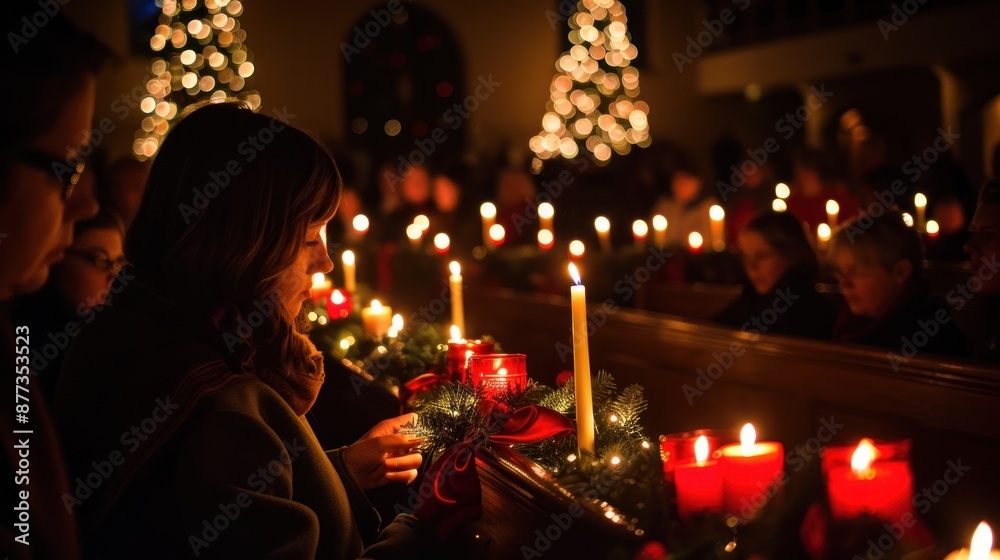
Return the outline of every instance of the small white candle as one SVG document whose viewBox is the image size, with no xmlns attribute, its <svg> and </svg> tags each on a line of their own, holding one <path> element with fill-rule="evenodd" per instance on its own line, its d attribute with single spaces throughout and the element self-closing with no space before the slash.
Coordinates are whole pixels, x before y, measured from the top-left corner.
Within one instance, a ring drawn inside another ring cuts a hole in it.
<svg viewBox="0 0 1000 560">
<path fill-rule="evenodd" d="M 726 246 L 725 235 L 724 231 L 725 229 L 724 221 L 725 213 L 722 207 L 718 205 L 713 205 L 709 210 L 711 228 L 712 246 L 714 251 L 719 252 L 724 251 Z"/>
<path fill-rule="evenodd" d="M 350 250 L 345 250 L 342 255 L 342 261 L 344 269 L 344 286 L 347 291 L 353 294 L 356 290 L 356 269 L 355 256 L 354 252 Z"/>
<path fill-rule="evenodd" d="M 663 215 L 655 215 L 652 219 L 652 223 L 654 234 L 654 244 L 658 247 L 664 247 L 667 242 L 667 233 L 668 221 Z"/>
<path fill-rule="evenodd" d="M 552 204 L 545 202 L 538 205 L 539 229 L 553 231 L 554 208 Z"/>
<path fill-rule="evenodd" d="M 914 202 L 916 211 L 916 229 L 921 232 L 925 231 L 925 212 L 928 201 L 926 196 L 921 193 L 917 193 L 914 198 Z"/>
<path fill-rule="evenodd" d="M 825 249 L 831 237 L 832 233 L 831 227 L 827 223 L 822 223 L 817 226 L 817 231 L 818 249 Z"/>
<path fill-rule="evenodd" d="M 783 183 L 778 183 L 775 188 L 775 196 L 780 199 L 787 199 L 790 195 L 790 189 L 787 184 Z"/>
<path fill-rule="evenodd" d="M 506 234 L 505 229 L 501 224 L 493 224 L 489 230 L 489 234 L 490 240 L 489 247 L 493 248 L 501 245 L 504 243 Z"/>
<path fill-rule="evenodd" d="M 442 255 L 448 253 L 450 249 L 450 240 L 449 236 L 445 233 L 439 233 L 434 236 L 433 241 L 434 246 L 437 253 Z"/>
<path fill-rule="evenodd" d="M 485 247 L 491 247 L 490 229 L 494 225 L 497 212 L 497 210 L 494 204 L 489 202 L 481 204 L 480 210 L 482 221 L 482 242 Z"/>
<path fill-rule="evenodd" d="M 595 228 L 597 232 L 601 249 L 605 252 L 610 252 L 612 248 L 610 237 L 610 221 L 605 216 L 600 216 L 595 219 Z"/>
<path fill-rule="evenodd" d="M 354 229 L 358 236 L 359 237 L 363 236 L 368 230 L 370 226 L 370 222 L 367 216 L 363 214 L 358 214 L 353 218 L 352 223 Z"/>
<path fill-rule="evenodd" d="M 571 288 L 572 325 L 574 348 L 574 373 L 577 423 L 577 435 L 579 451 L 594 454 L 595 448 L 595 434 L 589 356 L 586 300 L 585 290 L 575 264 L 570 263 L 569 272 L 575 283 Z"/>
<path fill-rule="evenodd" d="M 992 550 L 993 538 L 991 529 L 987 523 L 981 522 L 974 533 L 972 539 L 970 548 L 952 552 L 944 560 L 1000 560 L 1000 551 Z"/>
<path fill-rule="evenodd" d="M 645 246 L 649 228 L 644 220 L 635 220 L 633 223 L 632 228 L 635 246 L 643 249 Z"/>
<path fill-rule="evenodd" d="M 406 234 L 411 243 L 412 247 L 416 249 L 421 248 L 421 239 L 424 231 L 418 224 L 412 223 L 406 227 Z"/>
<path fill-rule="evenodd" d="M 827 222 L 832 229 L 838 225 L 839 213 L 840 208 L 838 202 L 831 199 L 826 202 L 826 211 L 828 220 Z"/>
<path fill-rule="evenodd" d="M 463 299 L 463 281 L 460 264 L 456 261 L 452 261 L 449 265 L 451 274 L 449 278 L 451 301 L 451 310 L 452 324 L 458 327 L 461 332 L 465 332 L 464 310 Z"/>
<path fill-rule="evenodd" d="M 379 338 L 387 334 L 391 326 L 392 318 L 391 307 L 382 305 L 377 299 L 372 301 L 370 307 L 362 308 L 362 317 L 365 334 L 374 338 Z"/>
<path fill-rule="evenodd" d="M 583 242 L 579 240 L 572 240 L 568 247 L 571 258 L 578 259 L 582 257 L 585 253 L 585 246 Z"/>
</svg>

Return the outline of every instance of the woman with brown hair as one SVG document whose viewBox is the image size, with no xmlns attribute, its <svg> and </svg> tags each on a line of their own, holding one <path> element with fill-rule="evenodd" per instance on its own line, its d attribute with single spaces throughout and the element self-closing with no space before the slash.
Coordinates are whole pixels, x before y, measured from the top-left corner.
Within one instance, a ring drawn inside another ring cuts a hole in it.
<svg viewBox="0 0 1000 560">
<path fill-rule="evenodd" d="M 167 137 L 152 168 L 145 196 L 125 246 L 133 281 L 80 337 L 66 359 L 57 392 L 57 413 L 66 437 L 73 489 L 65 501 L 80 517 L 88 557 L 352 558 L 393 556 L 416 537 L 416 518 L 402 514 L 384 529 L 376 545 L 363 552 L 363 537 L 375 534 L 378 520 L 362 491 L 392 481 L 412 482 L 422 458 L 411 450 L 417 442 L 396 432 L 412 415 L 382 422 L 351 447 L 324 452 L 303 416 L 313 404 L 324 378 L 322 357 L 296 323 L 314 274 L 333 268 L 319 233 L 336 211 L 342 185 L 330 153 L 308 136 L 284 122 L 255 113 L 236 103 L 206 105 L 184 117 Z"/>
</svg>

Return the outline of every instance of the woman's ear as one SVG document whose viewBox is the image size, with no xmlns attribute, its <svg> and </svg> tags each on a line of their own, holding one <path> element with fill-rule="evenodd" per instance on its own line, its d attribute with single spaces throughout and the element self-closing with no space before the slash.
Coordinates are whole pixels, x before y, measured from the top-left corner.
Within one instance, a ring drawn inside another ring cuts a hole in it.
<svg viewBox="0 0 1000 560">
<path fill-rule="evenodd" d="M 891 272 L 894 279 L 898 285 L 903 285 L 908 281 L 913 273 L 913 264 L 908 260 L 903 259 L 898 261 L 893 267 Z"/>
</svg>

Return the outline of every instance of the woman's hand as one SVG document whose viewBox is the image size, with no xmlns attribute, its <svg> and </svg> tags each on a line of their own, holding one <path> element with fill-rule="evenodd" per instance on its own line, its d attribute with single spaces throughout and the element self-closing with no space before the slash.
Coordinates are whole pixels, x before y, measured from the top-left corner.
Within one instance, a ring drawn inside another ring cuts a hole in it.
<svg viewBox="0 0 1000 560">
<path fill-rule="evenodd" d="M 377 424 L 356 442 L 347 448 L 344 455 L 348 468 L 360 487 L 365 490 L 377 487 L 390 482 L 412 482 L 417 476 L 417 470 L 422 460 L 421 454 L 410 451 L 422 441 L 396 432 L 404 425 L 417 420 L 416 413 L 411 413 L 385 420 Z"/>
</svg>

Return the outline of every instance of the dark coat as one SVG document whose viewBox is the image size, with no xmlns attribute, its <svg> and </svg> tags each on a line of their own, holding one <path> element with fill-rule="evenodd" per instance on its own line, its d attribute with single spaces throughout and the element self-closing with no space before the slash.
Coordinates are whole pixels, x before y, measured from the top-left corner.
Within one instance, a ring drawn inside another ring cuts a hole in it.
<svg viewBox="0 0 1000 560">
<path fill-rule="evenodd" d="M 793 270 L 788 272 L 775 283 L 775 288 L 765 295 L 758 294 L 750 283 L 746 283 L 740 296 L 711 320 L 742 331 L 799 336 L 817 339 L 829 339 L 837 312 L 836 304 L 815 290 L 816 281 L 809 274 Z M 773 310 L 776 317 L 770 325 L 772 312 L 767 310 Z"/>
<path fill-rule="evenodd" d="M 139 283 L 122 293 L 79 338 L 67 356 L 57 390 L 57 416 L 67 444 L 72 494 L 68 497 L 81 524 L 87 558 L 276 558 L 305 559 L 388 558 L 402 556 L 403 547 L 414 545 L 416 518 L 402 514 L 382 532 L 379 542 L 364 552 L 362 535 L 375 534 L 379 520 L 344 464 L 342 450 L 324 452 L 304 417 L 297 416 L 281 396 L 248 370 L 249 355 L 237 346 L 228 347 L 220 332 Z"/>
</svg>

